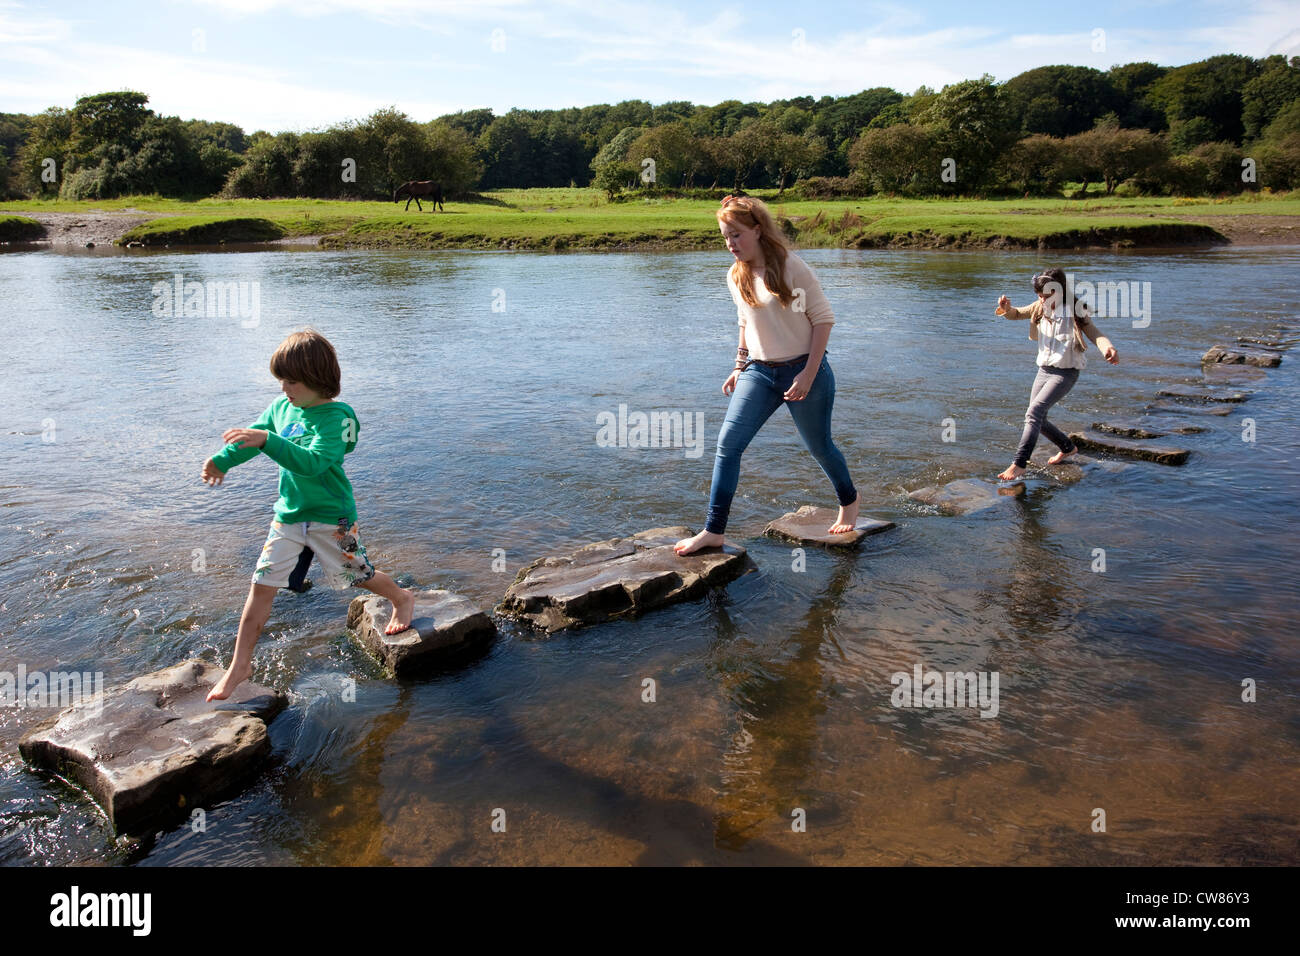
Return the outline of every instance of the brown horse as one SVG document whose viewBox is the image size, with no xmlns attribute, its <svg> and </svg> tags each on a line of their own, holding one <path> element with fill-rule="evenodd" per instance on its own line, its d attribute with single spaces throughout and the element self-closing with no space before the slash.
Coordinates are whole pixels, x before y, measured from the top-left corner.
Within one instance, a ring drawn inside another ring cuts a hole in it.
<svg viewBox="0 0 1300 956">
<path fill-rule="evenodd" d="M 446 212 L 443 208 L 443 193 L 439 183 L 432 181 L 408 181 L 397 188 L 394 192 L 393 202 L 398 202 L 403 195 L 409 196 L 404 210 L 408 212 L 410 201 L 416 201 L 418 210 L 422 212 L 420 197 L 428 197 L 435 209 Z"/>
</svg>

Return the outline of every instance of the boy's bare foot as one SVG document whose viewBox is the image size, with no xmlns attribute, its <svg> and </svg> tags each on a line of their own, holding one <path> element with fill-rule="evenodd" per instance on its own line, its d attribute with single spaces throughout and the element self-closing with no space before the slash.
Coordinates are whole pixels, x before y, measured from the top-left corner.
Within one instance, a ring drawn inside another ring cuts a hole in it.
<svg viewBox="0 0 1300 956">
<path fill-rule="evenodd" d="M 1013 464 L 997 476 L 1000 480 L 1008 481 L 1017 479 L 1023 476 L 1026 470 L 1019 466 Z"/>
<path fill-rule="evenodd" d="M 722 535 L 706 531 L 702 531 L 692 537 L 678 541 L 674 547 L 676 553 L 683 556 L 707 547 L 719 547 L 723 545 L 725 540 Z"/>
<path fill-rule="evenodd" d="M 859 499 L 855 498 L 853 502 L 848 505 L 840 505 L 836 522 L 828 529 L 828 533 L 833 534 L 844 533 L 854 530 L 859 512 Z"/>
<path fill-rule="evenodd" d="M 415 601 L 415 594 L 410 589 L 401 589 L 401 596 L 393 604 L 393 612 L 389 622 L 385 629 L 385 635 L 395 634 L 410 628 Z"/>
<path fill-rule="evenodd" d="M 1078 449 L 1076 448 L 1069 452 L 1059 451 L 1048 459 L 1048 464 L 1053 465 L 1058 464 L 1078 454 Z"/>
<path fill-rule="evenodd" d="M 207 695 L 206 701 L 221 700 L 227 699 L 242 682 L 250 677 L 252 672 L 251 663 L 237 669 L 234 663 L 230 667 Z"/>
</svg>

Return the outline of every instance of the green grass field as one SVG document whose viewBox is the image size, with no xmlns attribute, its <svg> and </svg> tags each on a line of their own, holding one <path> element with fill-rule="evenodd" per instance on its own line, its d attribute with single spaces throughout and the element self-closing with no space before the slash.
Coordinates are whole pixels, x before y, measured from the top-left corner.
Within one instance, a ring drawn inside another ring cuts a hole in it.
<svg viewBox="0 0 1300 956">
<path fill-rule="evenodd" d="M 634 196 L 610 203 L 598 189 L 542 189 L 490 191 L 478 202 L 447 202 L 445 213 L 405 211 L 396 203 L 316 200 L 241 200 L 207 199 L 191 202 L 144 195 L 96 202 L 23 201 L 0 204 L 5 213 L 135 211 L 158 216 L 121 237 L 148 245 L 253 241 L 321 235 L 324 247 L 411 248 L 707 248 L 719 244 L 713 200 Z M 1143 245 L 1222 240 L 1212 228 L 1195 222 L 1200 217 L 1268 215 L 1300 217 L 1300 192 L 1275 196 L 1252 194 L 1222 200 L 1105 196 L 1083 199 L 915 199 L 882 197 L 788 201 L 768 191 L 756 191 L 785 223 L 794 240 L 803 247 L 939 246 L 1073 246 L 1102 244 Z M 0 214 L 0 227 L 18 217 Z"/>
</svg>

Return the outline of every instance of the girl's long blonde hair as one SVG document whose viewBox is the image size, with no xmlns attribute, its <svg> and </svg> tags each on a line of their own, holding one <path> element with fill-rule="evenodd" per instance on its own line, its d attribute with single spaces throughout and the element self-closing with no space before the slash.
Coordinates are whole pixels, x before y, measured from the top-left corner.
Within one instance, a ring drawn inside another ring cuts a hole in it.
<svg viewBox="0 0 1300 956">
<path fill-rule="evenodd" d="M 785 276 L 785 263 L 790 246 L 786 238 L 776 224 L 765 204 L 757 198 L 726 196 L 716 214 L 719 223 L 731 223 L 747 227 L 760 226 L 759 242 L 765 261 L 766 276 L 764 280 L 767 287 L 779 300 L 784 307 L 789 307 L 795 296 Z M 743 301 L 752 307 L 760 305 L 754 290 L 755 275 L 749 263 L 737 260 L 731 267 L 730 274 L 739 289 Z"/>
</svg>

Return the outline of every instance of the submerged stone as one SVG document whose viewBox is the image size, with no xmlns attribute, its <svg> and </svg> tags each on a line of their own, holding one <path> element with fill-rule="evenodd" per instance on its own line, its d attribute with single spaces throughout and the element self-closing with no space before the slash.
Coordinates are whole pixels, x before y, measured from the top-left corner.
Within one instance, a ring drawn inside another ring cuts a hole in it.
<svg viewBox="0 0 1300 956">
<path fill-rule="evenodd" d="M 1241 403 L 1247 401 L 1249 394 L 1238 391 L 1219 391 L 1195 386 L 1183 385 L 1170 385 L 1158 390 L 1157 396 L 1191 400 L 1207 403 Z"/>
<path fill-rule="evenodd" d="M 19 744 L 20 753 L 31 765 L 57 773 L 84 788 L 104 810 L 119 833 L 140 833 L 144 828 L 171 822 L 239 789 L 272 749 L 266 725 L 286 706 L 285 695 L 245 680 L 226 701 L 205 702 L 207 693 L 225 671 L 219 665 L 189 660 L 138 678 L 109 693 L 95 706 L 72 707 L 24 735 Z"/>
<path fill-rule="evenodd" d="M 1294 344 L 1294 340 L 1269 339 L 1254 337 L 1238 337 L 1236 340 L 1237 344 L 1272 351 L 1280 351 L 1288 349 Z"/>
<path fill-rule="evenodd" d="M 942 486 L 929 486 L 909 493 L 910 498 L 932 506 L 951 514 L 963 515 L 982 510 L 997 504 L 1006 498 L 1022 495 L 1026 489 L 1022 479 L 1011 484 L 1001 485 L 981 479 L 959 479 Z"/>
<path fill-rule="evenodd" d="M 466 598 L 446 590 L 432 589 L 418 592 L 410 628 L 391 636 L 384 633 L 392 611 L 391 602 L 375 594 L 358 595 L 350 604 L 347 623 L 364 645 L 377 656 L 399 677 L 449 661 L 494 636 L 497 629 L 491 618 Z"/>
<path fill-rule="evenodd" d="M 705 549 L 682 557 L 673 552 L 674 543 L 695 533 L 684 526 L 651 529 L 628 536 L 589 544 L 567 555 L 541 558 L 521 570 L 496 610 L 503 615 L 520 620 L 550 632 L 599 622 L 702 596 L 709 588 L 727 583 L 750 567 L 745 549 L 733 545 Z"/>
<path fill-rule="evenodd" d="M 1168 465 L 1182 465 L 1190 454 L 1188 450 L 1171 446 L 1158 444 L 1148 440 L 1133 440 L 1105 434 L 1097 431 L 1090 430 L 1086 432 L 1072 432 L 1069 436 L 1080 448 L 1103 451 Z"/>
<path fill-rule="evenodd" d="M 1208 386 L 1231 385 L 1236 385 L 1263 380 L 1267 378 L 1267 374 L 1264 369 L 1243 365 L 1228 365 L 1214 364 L 1212 365 L 1203 365 L 1201 371 L 1202 376 Z"/>
<path fill-rule="evenodd" d="M 1213 405 L 1199 406 L 1187 403 L 1178 403 L 1171 401 L 1158 401 L 1152 403 L 1148 406 L 1149 410 L 1187 415 L 1222 417 L 1233 413 L 1233 407 L 1226 405 Z"/>
<path fill-rule="evenodd" d="M 839 514 L 836 509 L 806 505 L 769 523 L 763 533 L 802 544 L 813 544 L 830 547 L 849 547 L 857 545 L 864 537 L 896 527 L 893 522 L 860 517 L 852 531 L 833 535 L 827 532 Z"/>
</svg>

